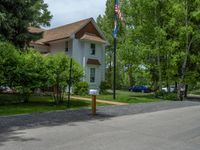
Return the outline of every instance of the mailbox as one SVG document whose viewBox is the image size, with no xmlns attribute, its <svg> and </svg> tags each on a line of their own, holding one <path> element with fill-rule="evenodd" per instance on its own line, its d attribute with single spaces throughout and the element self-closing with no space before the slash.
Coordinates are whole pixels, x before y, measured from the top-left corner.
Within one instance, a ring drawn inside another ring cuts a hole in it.
<svg viewBox="0 0 200 150">
<path fill-rule="evenodd" d="M 98 90 L 92 89 L 89 90 L 89 95 L 93 95 L 94 96 L 99 95 L 99 94 Z"/>
</svg>

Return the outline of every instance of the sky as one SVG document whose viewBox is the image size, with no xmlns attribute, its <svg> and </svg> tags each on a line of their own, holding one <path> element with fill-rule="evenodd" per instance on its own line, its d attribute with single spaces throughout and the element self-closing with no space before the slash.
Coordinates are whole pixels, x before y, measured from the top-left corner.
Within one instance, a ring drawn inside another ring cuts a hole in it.
<svg viewBox="0 0 200 150">
<path fill-rule="evenodd" d="M 92 17 L 95 19 L 101 14 L 102 15 L 104 14 L 105 10 L 106 0 L 44 0 L 44 2 L 48 4 L 49 8 L 49 10 L 53 16 L 53 18 L 51 21 L 51 27 L 49 28 L 53 28 L 56 27 L 70 23 L 84 19 Z"/>
</svg>

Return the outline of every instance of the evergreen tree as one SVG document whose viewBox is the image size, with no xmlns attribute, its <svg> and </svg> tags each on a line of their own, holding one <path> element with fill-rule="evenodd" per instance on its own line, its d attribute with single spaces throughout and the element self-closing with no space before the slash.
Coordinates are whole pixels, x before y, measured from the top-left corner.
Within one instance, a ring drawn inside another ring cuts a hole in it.
<svg viewBox="0 0 200 150">
<path fill-rule="evenodd" d="M 28 27 L 32 26 L 36 27 L 45 26 L 49 26 L 50 24 L 49 20 L 50 21 L 52 17 L 49 11 L 48 10 L 48 5 L 43 2 L 45 1 L 41 0 L 25 0 L 27 1 L 21 0 L 0 0 L 0 40 L 5 40 L 11 42 L 18 47 L 22 48 L 31 41 L 34 40 L 41 38 L 42 34 L 42 33 L 35 34 L 31 33 L 28 31 Z"/>
</svg>

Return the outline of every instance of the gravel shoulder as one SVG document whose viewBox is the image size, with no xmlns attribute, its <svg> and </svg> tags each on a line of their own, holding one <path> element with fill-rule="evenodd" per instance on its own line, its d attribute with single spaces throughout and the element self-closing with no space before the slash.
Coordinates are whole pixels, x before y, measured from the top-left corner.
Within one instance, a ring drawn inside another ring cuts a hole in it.
<svg viewBox="0 0 200 150">
<path fill-rule="evenodd" d="M 101 120 L 108 119 L 112 117 L 116 117 L 120 116 L 137 114 L 142 113 L 154 112 L 159 111 L 171 109 L 187 107 L 193 106 L 200 105 L 200 103 L 198 102 L 184 101 L 162 101 L 164 102 L 148 103 L 142 104 L 138 104 L 123 106 L 106 106 L 98 107 L 97 109 L 97 113 L 96 117 L 91 115 L 91 110 L 89 109 L 73 110 L 60 111 L 44 113 L 39 113 L 28 115 L 21 115 L 4 117 L 0 117 L 0 132 L 6 132 L 20 129 L 33 128 L 41 127 L 46 126 L 53 126 L 62 125 L 67 123 L 83 121 L 96 120 L 96 119 Z"/>
</svg>

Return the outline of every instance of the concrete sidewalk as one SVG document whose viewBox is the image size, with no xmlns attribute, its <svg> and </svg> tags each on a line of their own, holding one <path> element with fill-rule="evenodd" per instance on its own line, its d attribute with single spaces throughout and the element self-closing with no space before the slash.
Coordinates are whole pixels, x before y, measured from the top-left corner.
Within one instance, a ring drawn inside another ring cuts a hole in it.
<svg viewBox="0 0 200 150">
<path fill-rule="evenodd" d="M 96 102 L 101 103 L 113 105 L 120 106 L 128 105 L 128 103 L 117 102 L 111 101 L 101 100 L 97 99 Z M 91 101 L 91 98 L 84 98 L 76 96 L 71 96 L 72 99 L 75 99 L 87 101 Z"/>
</svg>

